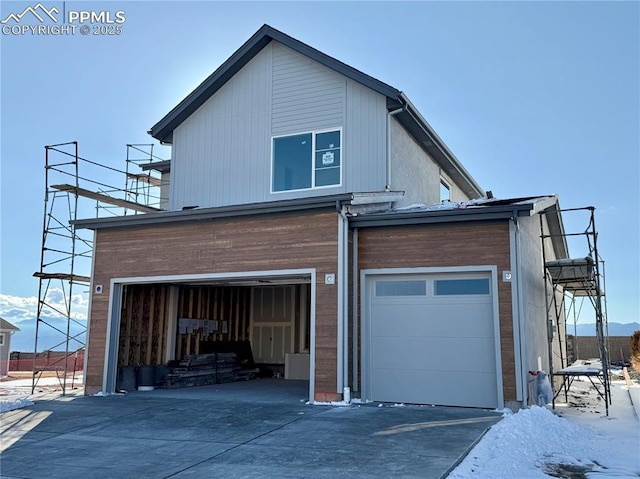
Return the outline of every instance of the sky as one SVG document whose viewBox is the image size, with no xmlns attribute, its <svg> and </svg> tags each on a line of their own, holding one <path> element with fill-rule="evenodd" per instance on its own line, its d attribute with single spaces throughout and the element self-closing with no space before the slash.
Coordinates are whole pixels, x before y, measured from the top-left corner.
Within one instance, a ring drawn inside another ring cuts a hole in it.
<svg viewBox="0 0 640 479">
<path fill-rule="evenodd" d="M 43 6 L 64 11 L 125 12 L 120 35 L 0 35 L 0 89 L 0 315 L 13 323 L 33 319 L 39 282 L 31 275 L 40 268 L 44 189 L 44 146 L 78 140 L 80 156 L 124 171 L 128 143 L 153 143 L 147 131 L 223 62 L 257 30 L 266 23 L 404 92 L 481 186 L 501 198 L 558 193 L 562 208 L 595 206 L 599 253 L 605 261 L 608 320 L 621 323 L 638 322 L 640 307 L 640 134 L 640 2 L 325 2 L 182 2 L 110 1 L 70 2 L 42 1 Z M 583 232 L 589 221 L 584 215 L 566 213 L 564 219 L 567 232 Z M 38 2 L 2 2 L 0 9 L 2 19 Z M 586 240 L 570 242 L 572 258 L 588 254 Z M 124 178 L 110 172 L 104 177 L 109 184 L 124 184 Z M 169 149 L 155 145 L 156 155 L 169 159 Z M 76 291 L 78 305 L 86 304 L 88 292 Z M 579 321 L 593 321 L 588 312 Z"/>
</svg>

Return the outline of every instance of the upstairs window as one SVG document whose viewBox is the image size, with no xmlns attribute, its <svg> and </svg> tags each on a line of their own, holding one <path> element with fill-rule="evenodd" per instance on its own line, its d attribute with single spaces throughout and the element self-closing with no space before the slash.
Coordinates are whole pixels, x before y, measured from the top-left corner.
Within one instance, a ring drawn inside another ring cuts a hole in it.
<svg viewBox="0 0 640 479">
<path fill-rule="evenodd" d="M 341 185 L 341 130 L 331 130 L 298 134 L 273 138 L 272 153 L 273 160 L 272 167 L 272 192 L 278 192 L 337 186 Z"/>
<path fill-rule="evenodd" d="M 440 200 L 441 202 L 445 201 L 449 201 L 451 200 L 450 189 L 449 185 L 443 180 L 441 178 L 440 185 Z"/>
</svg>

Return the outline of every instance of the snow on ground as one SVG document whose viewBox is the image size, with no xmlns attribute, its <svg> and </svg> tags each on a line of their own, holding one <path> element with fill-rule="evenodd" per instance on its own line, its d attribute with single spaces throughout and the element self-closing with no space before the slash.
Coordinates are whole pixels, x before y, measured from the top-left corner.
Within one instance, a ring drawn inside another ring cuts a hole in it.
<svg viewBox="0 0 640 479">
<path fill-rule="evenodd" d="M 0 399 L 0 413 L 22 408 L 25 407 L 34 405 L 33 401 L 23 398 L 18 398 L 14 399 Z"/>
<path fill-rule="evenodd" d="M 32 386 L 32 378 L 23 379 L 3 380 L 0 384 L 0 413 L 33 405 L 32 400 L 40 399 L 54 395 L 59 395 L 62 389 L 60 381 L 57 377 L 43 377 L 38 380 L 33 394 L 31 394 Z M 75 379 L 68 378 L 66 386 L 67 393 L 76 388 L 81 388 L 83 384 L 83 376 L 76 376 Z"/>
<path fill-rule="evenodd" d="M 624 478 L 640 478 L 640 423 L 630 399 L 629 390 L 622 381 L 613 381 L 611 386 L 612 404 L 606 417 L 604 404 L 587 378 L 576 378 L 565 401 L 563 392 L 557 397 L 556 408 L 534 406 L 514 414 L 508 410 L 503 410 L 504 419 L 492 427 L 453 472 L 449 475 L 448 479 L 486 478 L 495 479 L 529 479 L 554 477 L 576 479 L 594 479 L 611 477 Z M 59 394 L 61 388 L 57 378 L 41 378 L 35 394 L 31 395 L 31 379 L 16 380 L 0 382 L 0 412 L 32 405 L 32 401 Z M 74 387 L 82 387 L 82 376 L 74 379 Z M 348 406 L 347 402 L 323 403 L 323 405 Z M 68 379 L 67 392 L 72 387 Z M 634 393 L 640 386 L 634 385 Z M 401 403 L 391 407 L 403 407 Z"/>
<path fill-rule="evenodd" d="M 587 378 L 576 378 L 569 392 L 566 404 L 563 391 L 557 398 L 556 409 L 534 406 L 514 414 L 509 412 L 505 414 L 504 419 L 492 427 L 461 463 L 448 477 L 448 479 L 484 478 L 499 479 L 525 478 L 529 479 L 555 477 L 566 478 L 640 478 L 640 422 L 635 414 L 628 390 L 623 381 L 613 381 L 611 387 L 612 404 L 606 417 L 604 404 Z"/>
</svg>

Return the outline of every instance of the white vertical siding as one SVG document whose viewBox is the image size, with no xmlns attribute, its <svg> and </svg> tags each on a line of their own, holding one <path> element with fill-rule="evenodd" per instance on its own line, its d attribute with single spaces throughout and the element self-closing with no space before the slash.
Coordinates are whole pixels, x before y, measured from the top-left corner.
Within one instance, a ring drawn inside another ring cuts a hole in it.
<svg viewBox="0 0 640 479">
<path fill-rule="evenodd" d="M 347 86 L 347 111 L 345 127 L 346 135 L 344 148 L 345 152 L 345 165 L 346 191 L 383 191 L 386 185 L 386 168 L 387 146 L 386 121 L 387 112 L 386 105 L 386 97 L 349 79 Z"/>
<path fill-rule="evenodd" d="M 269 191 L 270 159 L 270 123 L 271 47 L 267 46 L 229 81 L 174 131 L 170 209 L 180 209 L 185 206 L 207 207 L 264 201 Z"/>
<path fill-rule="evenodd" d="M 274 44 L 273 54 L 272 135 L 275 136 L 342 127 L 342 186 L 297 192 L 284 192 L 271 195 L 271 199 L 285 199 L 306 196 L 315 196 L 345 192 L 383 191 L 385 186 L 384 178 L 386 151 L 386 97 L 343 76 L 315 62 L 280 44 Z"/>
<path fill-rule="evenodd" d="M 386 98 L 379 94 L 339 74 L 276 42 L 266 47 L 174 131 L 172 170 L 169 208 L 176 211 L 186 206 L 210 207 L 271 201 L 358 191 L 382 191 L 385 185 L 386 139 Z M 325 129 L 342 128 L 342 186 L 292 192 L 271 193 L 271 137 Z"/>
<path fill-rule="evenodd" d="M 294 51 L 278 43 L 273 43 L 272 92 L 272 134 L 277 135 L 294 133 L 342 126 L 344 122 L 345 90 L 346 78 Z"/>
</svg>

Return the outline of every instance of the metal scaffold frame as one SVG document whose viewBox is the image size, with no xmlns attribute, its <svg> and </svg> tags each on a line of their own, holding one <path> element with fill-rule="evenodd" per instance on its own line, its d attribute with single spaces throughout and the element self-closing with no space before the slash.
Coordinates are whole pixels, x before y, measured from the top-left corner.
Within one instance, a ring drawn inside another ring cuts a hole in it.
<svg viewBox="0 0 640 479">
<path fill-rule="evenodd" d="M 125 190 L 126 194 L 125 199 L 139 204 L 153 204 L 163 209 L 168 199 L 166 189 L 168 182 L 163 176 L 157 177 L 151 173 L 159 171 L 153 167 L 152 161 L 157 160 L 155 164 L 166 163 L 163 159 L 154 155 L 154 144 L 127 144 L 127 151 L 125 175 L 126 179 Z M 141 173 L 137 172 L 140 170 L 144 171 Z"/>
<path fill-rule="evenodd" d="M 75 222 L 81 216 L 123 215 L 132 211 L 137 214 L 160 211 L 161 198 L 158 192 L 161 179 L 151 174 L 152 168 L 144 175 L 146 180 L 144 192 L 140 192 L 140 181 L 130 184 L 129 159 L 129 150 L 133 145 L 127 145 L 127 171 L 123 171 L 80 157 L 76 141 L 45 146 L 45 188 L 40 269 L 33 275 L 39 280 L 38 299 L 34 344 L 32 387 L 32 394 L 45 371 L 54 371 L 61 385 L 62 393 L 66 394 L 67 380 L 70 370 L 75 377 L 78 356 L 86 347 L 86 304 L 80 295 L 89 292 L 91 280 L 90 275 L 93 252 L 93 235 L 92 231 L 76 229 Z M 146 158 L 135 160 L 139 166 L 154 164 L 153 145 L 134 145 L 141 153 L 148 152 Z M 125 189 L 109 185 L 105 177 L 124 174 L 127 179 Z M 52 344 L 42 345 L 41 333 L 44 328 L 49 328 L 47 336 Z M 59 351 L 63 347 L 64 355 L 56 354 L 54 359 L 49 359 L 48 351 Z M 89 174 L 80 168 L 81 163 L 86 168 Z M 101 180 L 91 180 L 90 175 Z"/>
<path fill-rule="evenodd" d="M 561 210 L 562 213 L 586 212 L 588 216 L 588 224 L 584 230 L 577 232 L 564 232 L 560 235 L 546 234 L 542 217 L 540 221 L 545 287 L 546 306 L 548 325 L 548 347 L 550 375 L 554 388 L 553 405 L 555 409 L 555 399 L 563 389 L 566 401 L 569 389 L 575 378 L 581 376 L 587 377 L 605 403 L 606 416 L 611 402 L 608 346 L 608 331 L 606 309 L 604 271 L 604 262 L 598 251 L 598 235 L 595 222 L 595 207 L 586 207 Z M 576 297 L 588 298 L 593 310 L 600 356 L 600 365 L 568 365 L 562 341 L 566 333 L 566 316 L 572 312 L 576 323 L 577 317 L 575 302 Z M 568 258 L 552 259 L 548 257 L 546 240 L 555 236 L 563 236 L 565 240 L 574 238 L 586 240 L 587 254 L 583 257 L 575 259 Z M 554 338 L 557 330 L 558 351 L 561 368 L 554 371 Z M 561 378 L 562 386 L 556 391 L 554 378 Z"/>
</svg>

